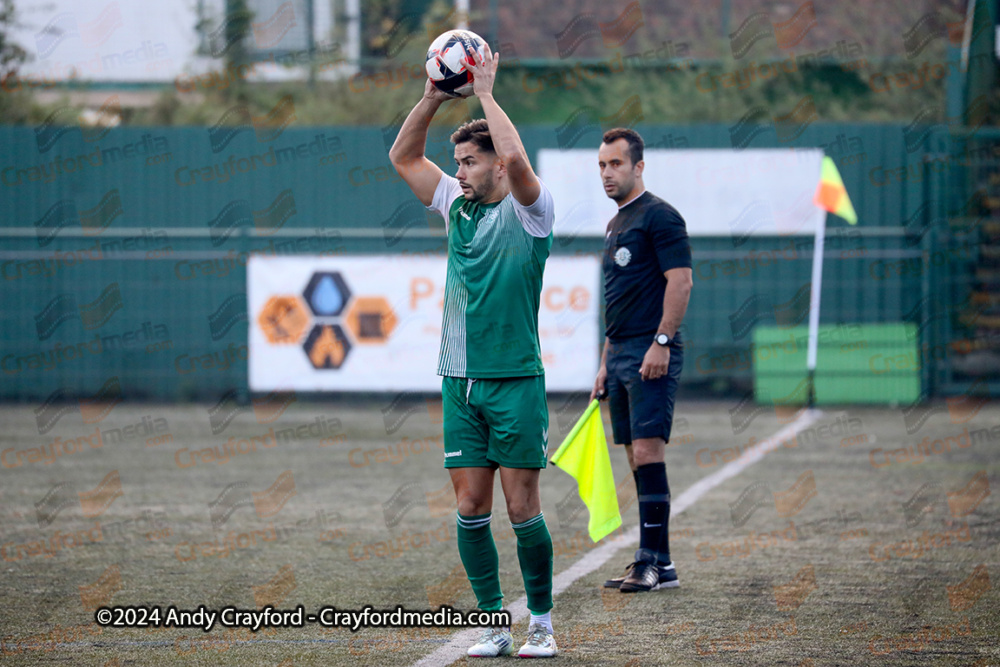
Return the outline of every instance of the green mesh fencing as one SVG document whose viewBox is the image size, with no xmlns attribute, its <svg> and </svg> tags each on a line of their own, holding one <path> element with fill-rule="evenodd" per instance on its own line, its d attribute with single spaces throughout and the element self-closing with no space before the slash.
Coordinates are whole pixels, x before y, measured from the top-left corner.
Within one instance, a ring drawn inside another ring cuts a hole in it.
<svg viewBox="0 0 1000 667">
<path fill-rule="evenodd" d="M 4 306 L 0 314 L 0 399 L 38 401 L 62 391 L 66 396 L 93 396 L 109 382 L 118 382 L 125 396 L 162 400 L 216 398 L 230 390 L 247 391 L 245 265 L 248 254 L 444 254 L 443 223 L 422 208 L 392 169 L 386 154 L 399 128 L 294 128 L 262 133 L 250 128 L 116 128 L 95 134 L 75 128 L 0 128 L 0 267 Z M 906 170 L 921 157 L 909 151 L 903 126 L 812 125 L 792 142 L 778 142 L 773 128 L 754 137 L 754 147 L 822 146 L 836 160 L 861 220 L 856 229 L 831 216 L 828 223 L 821 320 L 824 325 L 910 322 L 916 325 L 921 354 L 943 344 L 941 329 L 928 325 L 939 297 L 926 269 L 936 257 L 929 241 L 940 217 L 938 199 L 928 200 L 922 171 Z M 814 241 L 808 237 L 734 237 L 693 237 L 694 289 L 683 327 L 686 358 L 682 381 L 687 396 L 744 394 L 753 389 L 752 333 L 756 327 L 804 325 Z M 734 148 L 733 129 L 725 126 L 638 126 L 650 148 Z M 574 129 L 528 126 L 520 130 L 530 156 L 542 148 L 597 148 L 603 128 L 594 123 Z M 600 254 L 604 239 L 591 237 L 556 237 L 553 255 Z M 446 132 L 432 133 L 427 152 L 448 172 L 454 170 Z M 934 354 L 919 370 L 924 393 L 936 393 Z"/>
</svg>

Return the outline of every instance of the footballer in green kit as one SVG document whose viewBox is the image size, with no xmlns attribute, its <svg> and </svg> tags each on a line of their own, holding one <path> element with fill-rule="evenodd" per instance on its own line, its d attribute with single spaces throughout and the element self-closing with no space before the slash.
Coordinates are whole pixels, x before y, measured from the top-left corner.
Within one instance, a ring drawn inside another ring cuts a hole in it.
<svg viewBox="0 0 1000 667">
<path fill-rule="evenodd" d="M 500 57 L 486 49 L 484 57 L 467 67 L 474 76 L 474 95 L 480 99 L 486 118 L 464 124 L 451 136 L 457 168 L 455 178 L 447 175 L 424 155 L 429 123 L 442 103 L 451 98 L 427 82 L 424 95 L 407 117 L 389 154 L 393 165 L 421 202 L 444 217 L 448 236 L 447 272 L 438 374 L 442 376 L 445 460 L 457 497 L 457 539 L 460 556 L 480 608 L 486 611 L 502 609 L 498 556 L 491 529 L 493 491 L 497 470 L 517 542 L 517 551 L 531 615 L 527 640 L 518 653 L 521 657 L 551 657 L 557 654 L 550 614 L 552 606 L 552 542 L 540 507 L 539 472 L 547 465 L 548 413 L 538 333 L 538 314 L 544 267 L 551 247 L 554 216 L 552 196 L 533 171 L 517 131 L 491 94 Z M 487 628 L 468 654 L 475 657 L 507 655 L 515 651 L 509 628 Z"/>
</svg>

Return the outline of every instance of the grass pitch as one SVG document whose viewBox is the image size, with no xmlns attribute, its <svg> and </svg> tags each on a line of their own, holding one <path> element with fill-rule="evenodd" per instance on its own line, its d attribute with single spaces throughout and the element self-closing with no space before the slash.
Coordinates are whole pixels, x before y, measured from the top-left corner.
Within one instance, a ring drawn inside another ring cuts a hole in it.
<svg viewBox="0 0 1000 667">
<path fill-rule="evenodd" d="M 386 404 L 334 402 L 218 414 L 208 406 L 119 405 L 103 416 L 92 408 L 39 419 L 32 407 L 2 406 L 0 510 L 4 581 L 0 591 L 0 661 L 5 664 L 172 665 L 409 665 L 449 640 L 452 629 L 270 629 L 261 631 L 98 628 L 93 611 L 98 605 L 221 606 L 318 609 L 322 606 L 429 609 L 445 603 L 464 610 L 475 606 L 455 549 L 454 500 L 442 461 L 440 418 L 434 403 Z M 1000 408 L 988 404 L 956 415 L 937 405 L 916 416 L 889 409 L 826 410 L 821 422 L 714 489 L 671 522 L 672 550 L 682 588 L 635 596 L 602 591 L 600 584 L 629 563 L 633 544 L 557 598 L 553 615 L 563 663 L 587 665 L 691 665 L 998 664 L 1000 549 L 997 494 Z M 727 405 L 682 401 L 666 462 L 673 497 L 785 425 L 772 410 L 734 424 Z M 590 552 L 586 514 L 571 478 L 551 466 L 542 475 L 543 508 L 554 543 L 557 574 Z M 497 483 L 493 524 L 507 601 L 523 596 L 513 535 Z M 551 396 L 551 453 L 584 407 L 585 400 Z M 611 452 L 626 530 L 637 523 L 634 486 L 622 451 Z M 523 621 L 513 631 L 520 642 L 526 629 Z"/>
</svg>

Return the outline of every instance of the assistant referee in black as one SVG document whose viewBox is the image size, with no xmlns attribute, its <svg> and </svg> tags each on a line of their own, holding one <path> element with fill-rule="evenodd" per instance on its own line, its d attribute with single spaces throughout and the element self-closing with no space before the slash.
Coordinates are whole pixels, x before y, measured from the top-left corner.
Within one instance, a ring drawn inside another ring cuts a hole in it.
<svg viewBox="0 0 1000 667">
<path fill-rule="evenodd" d="M 636 483 L 640 523 L 640 545 L 624 576 L 606 581 L 604 586 L 625 592 L 640 592 L 680 586 L 670 555 L 668 529 L 670 498 L 664 455 L 671 431 L 676 393 L 683 363 L 683 347 L 679 329 L 686 311 L 692 286 L 691 253 L 685 222 L 676 209 L 662 199 L 646 191 L 643 181 L 643 140 L 635 130 L 618 128 L 605 132 L 599 151 L 599 167 L 605 193 L 618 204 L 619 212 L 608 224 L 603 256 L 606 309 L 606 338 L 600 367 L 590 398 L 608 398 L 615 444 L 624 445 Z"/>
</svg>

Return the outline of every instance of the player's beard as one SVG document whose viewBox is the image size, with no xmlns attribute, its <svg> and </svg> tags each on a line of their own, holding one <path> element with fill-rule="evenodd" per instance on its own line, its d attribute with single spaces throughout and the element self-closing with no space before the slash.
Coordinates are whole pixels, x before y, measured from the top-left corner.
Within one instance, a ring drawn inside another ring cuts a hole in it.
<svg viewBox="0 0 1000 667">
<path fill-rule="evenodd" d="M 466 195 L 466 199 L 471 202 L 480 202 L 492 192 L 495 185 L 495 181 L 493 177 L 492 172 L 488 172 L 484 177 L 483 181 L 478 187 L 467 182 L 472 191 L 469 195 Z"/>
<path fill-rule="evenodd" d="M 617 204 L 621 205 L 625 197 L 633 190 L 635 183 L 635 177 L 629 177 L 618 183 L 612 182 L 614 189 L 610 192 L 606 192 L 610 198 L 614 200 Z"/>
</svg>

